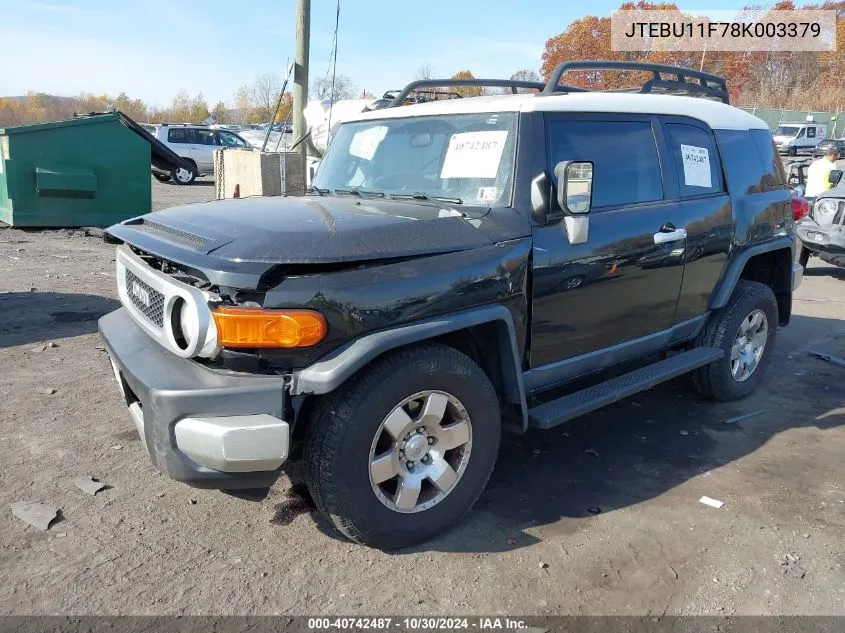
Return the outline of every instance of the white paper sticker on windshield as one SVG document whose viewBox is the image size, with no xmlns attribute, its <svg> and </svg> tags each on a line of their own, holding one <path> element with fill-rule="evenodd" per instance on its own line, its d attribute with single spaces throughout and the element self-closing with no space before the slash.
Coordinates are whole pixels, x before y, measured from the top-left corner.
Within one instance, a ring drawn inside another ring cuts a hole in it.
<svg viewBox="0 0 845 633">
<path fill-rule="evenodd" d="M 681 150 L 684 174 L 684 181 L 686 185 L 708 188 L 712 186 L 710 165 L 708 149 L 700 147 L 681 144 Z"/>
<path fill-rule="evenodd" d="M 448 149 L 440 174 L 440 178 L 495 178 L 498 172 L 499 167 L 508 133 L 505 129 L 504 131 L 486 131 L 459 133 L 451 136 Z"/>
<path fill-rule="evenodd" d="M 349 153 L 354 156 L 367 160 L 371 160 L 380 144 L 384 138 L 388 130 L 387 126 L 376 126 L 358 132 L 354 135 L 350 144 Z"/>
<path fill-rule="evenodd" d="M 477 201 L 482 203 L 487 202 L 495 202 L 498 198 L 498 194 L 499 190 L 498 187 L 492 186 L 490 187 L 479 187 L 477 193 Z"/>
</svg>

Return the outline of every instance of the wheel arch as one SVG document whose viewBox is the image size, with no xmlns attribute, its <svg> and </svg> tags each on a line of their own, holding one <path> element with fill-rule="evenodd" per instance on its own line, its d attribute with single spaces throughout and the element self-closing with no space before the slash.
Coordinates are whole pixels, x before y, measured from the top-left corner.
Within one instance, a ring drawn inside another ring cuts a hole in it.
<svg viewBox="0 0 845 633">
<path fill-rule="evenodd" d="M 415 322 L 365 335 L 348 343 L 335 352 L 304 369 L 293 372 L 290 378 L 290 393 L 294 396 L 327 394 L 337 389 L 356 373 L 382 355 L 410 345 L 427 341 L 441 343 L 464 353 L 480 366 L 490 379 L 503 405 L 511 405 L 503 408 L 503 425 L 520 433 L 528 429 L 527 404 L 512 315 L 503 305 L 483 307 Z"/>
<path fill-rule="evenodd" d="M 711 296 L 709 306 L 711 310 L 724 308 L 728 303 L 740 278 L 763 283 L 769 286 L 776 296 L 779 314 L 779 325 L 786 325 L 790 321 L 793 284 L 793 262 L 795 245 L 792 238 L 785 237 L 747 248 L 731 260 L 721 281 Z"/>
</svg>

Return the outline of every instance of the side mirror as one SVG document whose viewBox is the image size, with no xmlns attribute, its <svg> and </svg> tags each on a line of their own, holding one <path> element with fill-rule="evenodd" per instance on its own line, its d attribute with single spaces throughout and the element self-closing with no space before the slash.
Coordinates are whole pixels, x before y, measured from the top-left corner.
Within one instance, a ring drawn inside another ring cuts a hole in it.
<svg viewBox="0 0 845 633">
<path fill-rule="evenodd" d="M 843 174 L 843 170 L 835 169 L 829 173 L 828 182 L 834 185 L 838 184 L 842 178 Z"/>
<path fill-rule="evenodd" d="M 593 163 L 588 161 L 562 161 L 556 165 L 554 171 L 557 188 L 557 199 L 560 209 L 570 214 L 579 215 L 588 213 L 591 208 L 593 172 Z"/>
</svg>

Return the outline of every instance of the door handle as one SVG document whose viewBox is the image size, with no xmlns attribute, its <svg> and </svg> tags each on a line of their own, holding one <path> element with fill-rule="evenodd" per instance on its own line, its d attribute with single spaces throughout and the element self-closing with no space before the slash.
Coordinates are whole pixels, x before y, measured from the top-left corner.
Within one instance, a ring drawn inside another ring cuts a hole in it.
<svg viewBox="0 0 845 633">
<path fill-rule="evenodd" d="M 661 230 L 653 235 L 655 244 L 662 244 L 686 239 L 687 233 L 685 229 L 676 229 L 667 231 Z"/>
</svg>

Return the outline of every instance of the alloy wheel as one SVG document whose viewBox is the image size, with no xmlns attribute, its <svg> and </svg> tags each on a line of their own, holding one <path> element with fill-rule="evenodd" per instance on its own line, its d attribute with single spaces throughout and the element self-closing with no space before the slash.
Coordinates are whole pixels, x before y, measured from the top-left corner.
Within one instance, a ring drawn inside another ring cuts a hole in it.
<svg viewBox="0 0 845 633">
<path fill-rule="evenodd" d="M 457 398 L 443 391 L 422 391 L 409 396 L 392 409 L 379 426 L 372 443 L 369 456 L 369 474 L 372 490 L 383 504 L 395 512 L 412 513 L 423 511 L 439 503 L 455 488 L 466 469 L 472 448 L 472 425 L 467 411 Z"/>
</svg>

